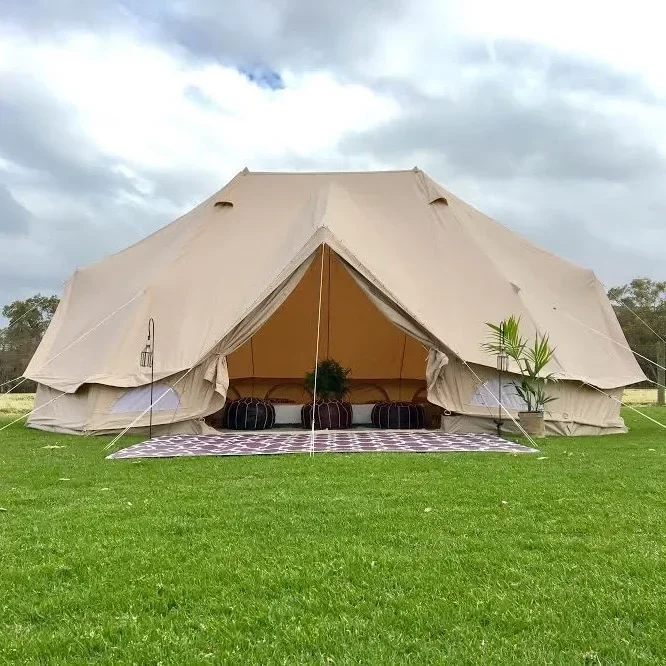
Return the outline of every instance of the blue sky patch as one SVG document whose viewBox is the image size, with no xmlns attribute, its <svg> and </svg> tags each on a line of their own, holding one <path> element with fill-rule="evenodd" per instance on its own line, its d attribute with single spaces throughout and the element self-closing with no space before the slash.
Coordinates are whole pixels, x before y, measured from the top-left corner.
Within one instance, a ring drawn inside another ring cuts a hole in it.
<svg viewBox="0 0 666 666">
<path fill-rule="evenodd" d="M 284 82 L 279 72 L 263 66 L 255 66 L 253 67 L 243 67 L 237 70 L 250 81 L 260 87 L 275 90 L 280 90 L 285 88 Z"/>
</svg>

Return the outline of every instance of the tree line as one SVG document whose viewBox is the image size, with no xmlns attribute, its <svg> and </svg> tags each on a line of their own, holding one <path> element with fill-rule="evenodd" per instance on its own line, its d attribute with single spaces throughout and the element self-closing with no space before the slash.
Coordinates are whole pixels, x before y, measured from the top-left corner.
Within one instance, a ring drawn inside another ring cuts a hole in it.
<svg viewBox="0 0 666 666">
<path fill-rule="evenodd" d="M 659 381 L 658 367 L 646 358 L 665 366 L 663 357 L 666 338 L 666 281 L 657 281 L 645 278 L 638 278 L 625 285 L 609 289 L 608 295 L 629 345 L 634 352 L 638 362 L 647 378 L 655 382 Z"/>
<path fill-rule="evenodd" d="M 9 322 L 4 328 L 0 328 L 0 392 L 6 392 L 13 388 L 18 382 L 11 381 L 21 376 L 37 348 L 57 308 L 59 301 L 58 296 L 45 296 L 38 294 L 24 300 L 17 300 L 3 307 L 2 314 Z M 36 387 L 33 381 L 24 381 L 16 388 L 16 392 L 34 392 Z"/>
<path fill-rule="evenodd" d="M 666 337 L 666 281 L 657 281 L 646 278 L 636 278 L 627 284 L 609 289 L 608 295 L 629 345 L 636 355 L 637 361 L 648 378 L 653 381 L 658 381 L 657 367 L 647 359 L 658 361 L 662 366 L 660 351 L 664 349 Z M 21 376 L 45 333 L 59 303 L 58 297 L 38 294 L 24 300 L 17 300 L 3 307 L 2 314 L 9 322 L 4 328 L 0 328 L 0 392 L 6 392 L 16 384 L 11 381 Z M 35 388 L 34 382 L 26 381 L 17 388 L 16 392 L 33 392 Z"/>
</svg>

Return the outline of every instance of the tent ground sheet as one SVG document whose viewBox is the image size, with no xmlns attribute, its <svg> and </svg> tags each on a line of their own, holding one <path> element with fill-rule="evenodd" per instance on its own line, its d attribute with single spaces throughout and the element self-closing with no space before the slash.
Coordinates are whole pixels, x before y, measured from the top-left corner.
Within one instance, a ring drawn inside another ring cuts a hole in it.
<svg viewBox="0 0 666 666">
<path fill-rule="evenodd" d="M 470 434 L 451 434 L 438 431 L 415 430 L 405 431 L 364 430 L 360 431 L 319 431 L 314 434 L 314 453 L 402 452 L 409 453 L 483 452 L 524 453 L 535 453 L 537 450 L 492 435 Z M 311 433 L 307 432 L 239 432 L 235 431 L 209 435 L 184 435 L 160 436 L 118 451 L 107 457 L 111 459 L 166 457 L 263 455 L 302 453 L 310 453 L 312 449 Z"/>
</svg>

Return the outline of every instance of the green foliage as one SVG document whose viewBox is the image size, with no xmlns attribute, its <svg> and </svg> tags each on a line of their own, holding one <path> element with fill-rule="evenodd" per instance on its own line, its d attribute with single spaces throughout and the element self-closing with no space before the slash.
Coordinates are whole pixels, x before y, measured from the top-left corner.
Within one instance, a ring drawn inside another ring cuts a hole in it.
<svg viewBox="0 0 666 666">
<path fill-rule="evenodd" d="M 55 296 L 45 296 L 38 294 L 24 300 L 18 300 L 2 308 L 2 315 L 9 320 L 8 326 L 0 330 L 0 385 L 21 375 L 31 359 L 48 327 L 60 300 Z M 21 385 L 21 390 L 34 390 L 34 383 L 26 382 Z"/>
<path fill-rule="evenodd" d="M 520 334 L 520 319 L 513 315 L 498 324 L 486 323 L 490 330 L 490 341 L 481 345 L 485 351 L 496 356 L 502 352 L 514 361 L 521 376 L 521 380 L 512 382 L 519 396 L 527 404 L 527 411 L 534 412 L 542 412 L 545 406 L 556 399 L 546 394 L 546 383 L 557 381 L 554 373 L 543 374 L 544 370 L 553 358 L 555 349 L 550 346 L 548 334 L 537 334 L 531 344 Z"/>
<path fill-rule="evenodd" d="M 608 291 L 608 296 L 612 304 L 629 346 L 633 351 L 653 360 L 657 360 L 656 347 L 658 340 L 657 334 L 666 339 L 666 281 L 656 281 L 646 278 L 638 278 L 625 285 L 612 288 Z M 651 363 L 637 356 L 638 362 L 646 376 L 654 381 L 657 381 L 657 368 Z"/>
<path fill-rule="evenodd" d="M 521 336 L 519 326 L 519 319 L 513 315 L 498 324 L 486 323 L 491 331 L 491 341 L 482 345 L 482 348 L 493 354 L 498 354 L 502 349 L 510 358 L 517 359 L 523 356 L 527 343 Z"/>
<path fill-rule="evenodd" d="M 24 300 L 18 300 L 4 306 L 2 310 L 2 315 L 9 320 L 9 326 L 3 330 L 3 336 L 9 344 L 19 345 L 27 339 L 33 342 L 39 342 L 44 334 L 59 303 L 58 296 L 45 296 L 38 294 Z"/>
<path fill-rule="evenodd" d="M 664 490 L 666 447 L 661 428 L 627 410 L 628 435 L 540 440 L 538 454 L 512 455 L 491 453 L 278 455 L 105 461 L 103 448 L 111 437 L 85 438 L 27 430 L 18 424 L 2 432 L 2 473 L 0 477 L 0 664 L 94 666 L 198 664 L 473 665 L 582 665 L 591 653 L 603 664 L 666 664 L 666 518 Z M 643 408 L 652 417 L 666 423 L 665 409 Z M 125 437 L 122 446 L 139 441 L 140 437 Z"/>
<path fill-rule="evenodd" d="M 326 359 L 318 363 L 317 368 L 317 391 L 316 399 L 324 399 L 333 398 L 341 400 L 349 393 L 349 375 L 352 370 L 343 368 L 339 363 L 331 359 Z M 315 371 L 310 371 L 305 378 L 305 386 L 314 394 Z"/>
</svg>

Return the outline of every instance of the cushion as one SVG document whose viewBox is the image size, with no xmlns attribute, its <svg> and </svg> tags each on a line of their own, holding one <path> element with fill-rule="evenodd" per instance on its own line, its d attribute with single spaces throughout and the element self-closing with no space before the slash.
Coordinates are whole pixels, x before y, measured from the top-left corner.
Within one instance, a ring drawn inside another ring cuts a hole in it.
<svg viewBox="0 0 666 666">
<path fill-rule="evenodd" d="M 425 424 L 425 411 L 423 405 L 409 402 L 381 402 L 374 405 L 371 414 L 371 422 L 374 427 L 382 429 L 423 429 Z"/>
<path fill-rule="evenodd" d="M 301 410 L 301 420 L 303 427 L 308 429 L 312 427 L 312 416 L 313 404 L 315 412 L 314 417 L 316 430 L 331 430 L 346 429 L 351 427 L 353 418 L 353 409 L 351 404 L 347 402 L 333 399 L 318 400 L 314 403 L 311 402 L 304 405 Z"/>
<path fill-rule="evenodd" d="M 227 428 L 235 430 L 262 430 L 272 428 L 275 424 L 275 409 L 272 404 L 262 399 L 251 397 L 247 397 L 230 402 L 227 408 L 226 413 L 225 424 Z"/>
</svg>

